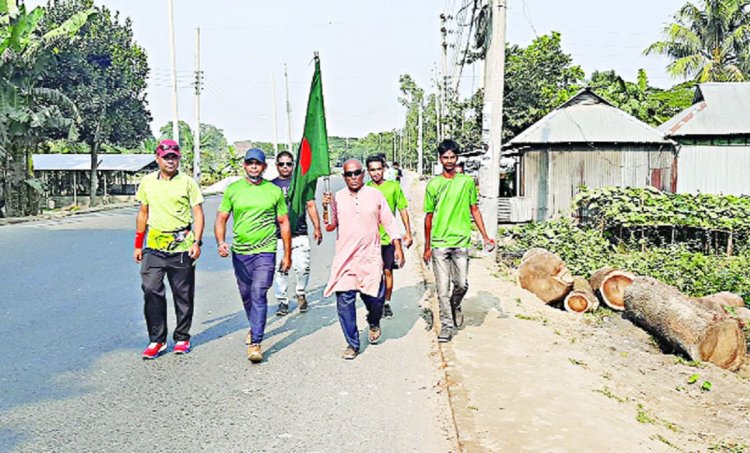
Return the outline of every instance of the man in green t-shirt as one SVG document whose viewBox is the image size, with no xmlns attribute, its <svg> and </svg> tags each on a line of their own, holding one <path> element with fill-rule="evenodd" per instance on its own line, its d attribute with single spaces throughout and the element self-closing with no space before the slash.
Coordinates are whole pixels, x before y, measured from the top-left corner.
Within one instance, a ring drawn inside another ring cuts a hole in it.
<svg viewBox="0 0 750 453">
<path fill-rule="evenodd" d="M 279 266 L 279 272 L 288 272 L 291 266 L 291 233 L 285 198 L 281 189 L 272 183 L 262 178 L 267 165 L 264 153 L 259 149 L 252 148 L 245 153 L 244 167 L 247 177 L 229 185 L 225 191 L 217 215 L 214 230 L 220 257 L 227 257 L 230 253 L 230 247 L 225 241 L 227 222 L 231 213 L 233 220 L 233 239 L 231 247 L 232 260 L 240 294 L 250 326 L 246 340 L 248 360 L 258 364 L 263 358 L 261 346 L 265 328 L 268 304 L 267 293 L 273 282 L 275 268 L 277 245 L 277 223 L 279 228 L 284 249 L 284 256 Z"/>
<path fill-rule="evenodd" d="M 374 155 L 367 158 L 366 164 L 370 180 L 367 185 L 378 189 L 384 196 L 391 211 L 395 216 L 398 210 L 406 230 L 402 242 L 403 246 L 410 247 L 412 243 L 410 221 L 407 208 L 408 206 L 406 198 L 400 185 L 396 180 L 388 181 L 384 179 L 386 164 L 385 158 L 380 155 Z M 384 267 L 385 287 L 385 304 L 383 308 L 383 318 L 393 317 L 393 312 L 390 306 L 390 302 L 394 285 L 393 270 L 397 269 L 396 262 L 394 258 L 395 246 L 391 243 L 391 239 L 380 225 L 381 243 L 381 251 Z"/>
<path fill-rule="evenodd" d="M 463 327 L 463 316 L 460 304 L 468 289 L 469 246 L 471 241 L 472 217 L 483 238 L 486 250 L 491 251 L 494 247 L 494 243 L 487 235 L 481 213 L 477 206 L 477 191 L 473 178 L 455 171 L 459 147 L 453 140 L 444 140 L 438 147 L 438 156 L 443 169 L 442 174 L 430 180 L 426 187 L 424 203 L 425 219 L 425 239 L 424 262 L 433 264 L 440 311 L 441 328 L 438 338 L 438 342 L 448 342 L 452 339 L 454 327 Z M 453 286 L 452 294 L 450 290 L 451 282 Z"/>
<path fill-rule="evenodd" d="M 150 343 L 141 356 L 145 359 L 154 359 L 166 351 L 167 331 L 167 312 L 164 279 L 166 274 L 173 294 L 176 315 L 176 324 L 173 336 L 175 342 L 174 351 L 178 354 L 188 353 L 191 347 L 189 331 L 191 326 L 194 306 L 195 262 L 200 257 L 204 224 L 202 205 L 204 200 L 198 185 L 192 178 L 178 171 L 181 156 L 179 145 L 171 140 L 162 140 L 156 150 L 156 160 L 160 169 L 143 177 L 135 197 L 142 204 L 137 215 L 134 258 L 141 266 L 142 289 L 144 294 L 144 312 L 150 339 Z"/>
</svg>

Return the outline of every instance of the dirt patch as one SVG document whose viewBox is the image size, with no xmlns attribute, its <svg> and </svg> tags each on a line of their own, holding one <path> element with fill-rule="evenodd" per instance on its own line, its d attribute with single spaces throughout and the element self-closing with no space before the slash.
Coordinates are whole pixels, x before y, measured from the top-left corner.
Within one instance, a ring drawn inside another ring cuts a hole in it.
<svg viewBox="0 0 750 453">
<path fill-rule="evenodd" d="M 502 271 L 492 259 L 480 256 L 470 263 L 469 292 L 463 304 L 466 324 L 452 342 L 441 347 L 461 448 L 466 451 L 707 451 L 750 452 L 750 364 L 745 363 L 738 373 L 732 373 L 709 364 L 692 363 L 663 349 L 649 334 L 611 310 L 601 309 L 594 314 L 574 315 L 545 305 L 534 295 L 518 287 L 512 273 Z M 415 210 L 415 229 L 421 232 L 421 215 Z M 433 278 L 431 269 L 424 273 L 428 282 Z M 413 207 L 422 201 L 412 200 Z"/>
</svg>

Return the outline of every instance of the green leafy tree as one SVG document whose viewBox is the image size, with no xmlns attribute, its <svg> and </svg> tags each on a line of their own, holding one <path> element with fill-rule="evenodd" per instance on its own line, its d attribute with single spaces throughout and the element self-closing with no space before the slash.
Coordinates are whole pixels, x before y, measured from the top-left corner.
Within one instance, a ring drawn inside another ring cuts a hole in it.
<svg viewBox="0 0 750 453">
<path fill-rule="evenodd" d="M 54 70 L 53 56 L 56 51 L 67 48 L 78 31 L 92 15 L 92 10 L 80 10 L 53 28 L 43 30 L 39 25 L 45 14 L 44 8 L 37 7 L 29 12 L 23 3 L 15 0 L 0 1 L 0 105 L 0 149 L 2 185 L 2 193 L 0 197 L 0 214 L 4 206 L 6 215 L 26 215 L 38 213 L 42 184 L 32 176 L 31 153 L 56 132 L 67 131 L 69 135 L 75 135 L 74 120 L 78 114 L 75 104 L 60 91 L 41 86 L 40 82 Z"/>
<path fill-rule="evenodd" d="M 643 52 L 648 55 L 655 54 L 667 56 L 673 60 L 667 67 L 668 72 L 675 78 L 693 79 L 699 82 L 715 81 L 720 82 L 745 80 L 750 72 L 750 6 L 750 0 L 702 0 L 697 3 L 686 2 L 674 16 L 674 22 L 664 28 L 664 40 L 655 42 Z"/>
<path fill-rule="evenodd" d="M 80 28 L 75 45 L 60 49 L 55 56 L 56 70 L 44 78 L 46 86 L 60 90 L 79 106 L 81 120 L 78 125 L 81 140 L 88 144 L 91 151 L 92 167 L 90 180 L 91 186 L 91 201 L 94 205 L 98 185 L 96 164 L 103 144 L 119 147 L 134 147 L 150 135 L 149 124 L 152 118 L 147 106 L 146 92 L 149 69 L 145 50 L 134 41 L 131 19 L 120 20 L 119 13 L 102 6 L 95 6 L 93 0 L 50 0 L 47 7 L 48 12 L 42 24 L 44 29 L 52 29 L 75 15 L 78 11 L 90 9 L 97 12 L 92 19 Z"/>
<path fill-rule="evenodd" d="M 201 147 L 201 165 L 202 183 L 211 183 L 236 171 L 237 167 L 237 162 L 232 149 L 229 145 L 223 131 L 214 125 L 201 123 L 201 135 L 200 139 Z M 185 122 L 180 120 L 179 129 L 182 157 L 181 162 L 182 170 L 189 174 L 193 173 L 194 146 L 195 140 L 192 128 Z M 167 123 L 160 130 L 160 139 L 172 139 L 172 123 Z M 273 155 L 272 151 L 267 155 Z M 155 149 L 156 143 L 152 145 Z M 258 142 L 252 145 L 257 146 Z"/>
<path fill-rule="evenodd" d="M 690 82 L 678 85 L 668 90 L 664 90 L 650 86 L 646 72 L 642 68 L 638 73 L 637 82 L 628 82 L 613 71 L 595 71 L 587 83 L 595 92 L 620 109 L 647 123 L 655 126 L 660 124 L 672 117 L 691 104 L 694 93 L 694 83 Z"/>
<path fill-rule="evenodd" d="M 505 90 L 504 98 L 503 141 L 508 140 L 518 134 L 572 96 L 580 88 L 584 78 L 584 71 L 578 66 L 573 64 L 571 56 L 563 52 L 561 46 L 561 36 L 557 31 L 550 34 L 537 37 L 526 49 L 516 45 L 507 46 L 506 51 Z"/>
</svg>

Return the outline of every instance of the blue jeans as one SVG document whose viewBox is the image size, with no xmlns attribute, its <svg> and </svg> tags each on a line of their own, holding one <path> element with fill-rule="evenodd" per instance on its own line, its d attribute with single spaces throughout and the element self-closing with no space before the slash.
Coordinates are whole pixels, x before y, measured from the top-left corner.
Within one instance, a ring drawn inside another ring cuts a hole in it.
<svg viewBox="0 0 750 453">
<path fill-rule="evenodd" d="M 268 303 L 267 298 L 267 292 L 272 285 L 275 267 L 275 253 L 265 252 L 264 253 L 245 255 L 233 253 L 232 260 L 240 294 L 252 333 L 252 344 L 258 344 L 262 342 L 265 328 Z"/>
<path fill-rule="evenodd" d="M 351 290 L 347 291 L 336 292 L 338 317 L 347 343 L 357 351 L 359 351 L 360 342 L 356 319 L 356 296 L 359 291 Z M 360 297 L 367 309 L 367 321 L 370 327 L 379 326 L 382 317 L 385 300 L 385 286 L 382 281 L 376 298 L 374 297 L 360 293 Z"/>
</svg>

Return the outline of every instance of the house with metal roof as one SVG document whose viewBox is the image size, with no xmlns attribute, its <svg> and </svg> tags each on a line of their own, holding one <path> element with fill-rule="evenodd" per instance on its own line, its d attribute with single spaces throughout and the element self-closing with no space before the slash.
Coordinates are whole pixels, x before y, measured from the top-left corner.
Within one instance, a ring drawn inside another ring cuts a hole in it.
<svg viewBox="0 0 750 453">
<path fill-rule="evenodd" d="M 704 193 L 750 195 L 750 183 L 747 178 L 747 173 L 750 168 L 750 83 L 705 83 L 697 86 L 695 93 L 693 104 L 660 126 L 659 130 L 669 138 L 678 143 L 678 158 L 676 191 L 682 193 Z"/>
<path fill-rule="evenodd" d="M 58 205 L 79 204 L 79 197 L 84 196 L 88 197 L 90 192 L 90 172 L 92 163 L 91 154 L 34 154 L 32 158 L 34 175 L 44 182 L 44 197 Z M 127 201 L 133 197 L 135 193 L 137 177 L 144 172 L 153 171 L 158 168 L 153 154 L 99 154 L 97 166 L 98 184 L 97 195 L 122 201 Z"/>
<path fill-rule="evenodd" d="M 587 87 L 504 145 L 503 155 L 516 158 L 514 196 L 500 198 L 500 222 L 542 221 L 569 210 L 573 199 L 582 186 L 597 188 L 608 186 L 639 187 L 653 186 L 661 190 L 675 191 L 675 143 L 658 130 L 615 107 Z"/>
</svg>

